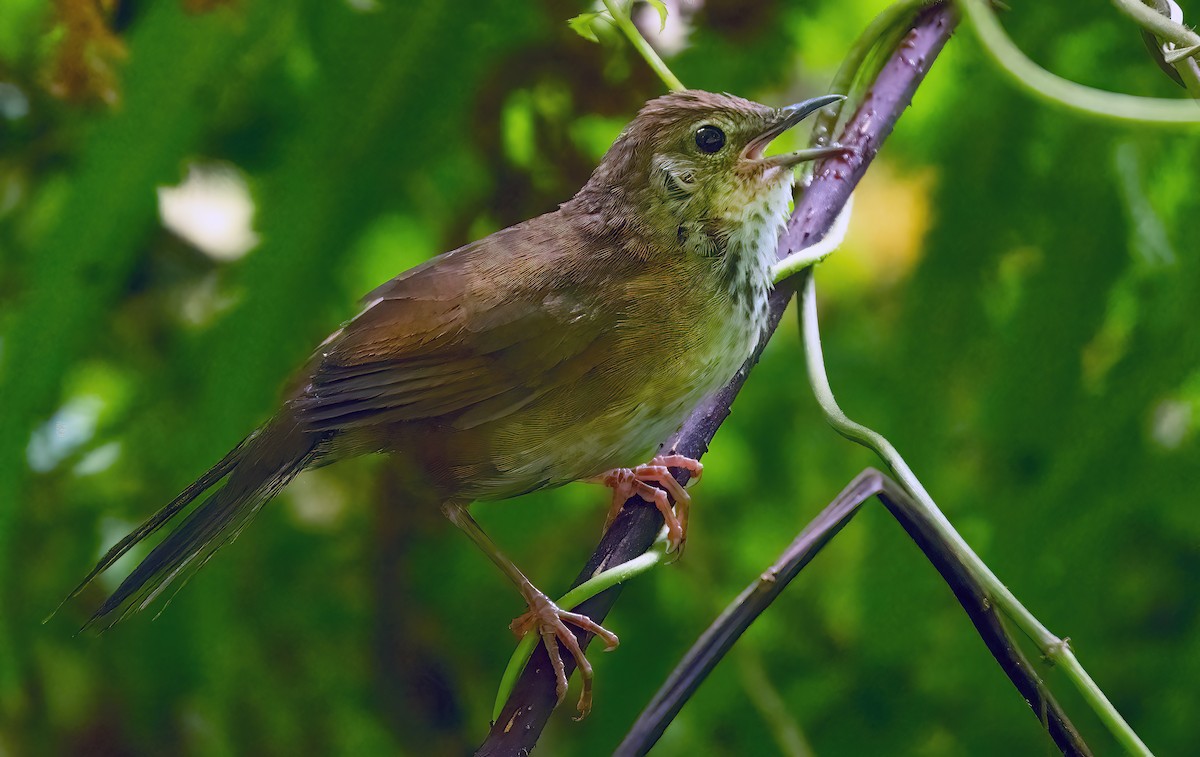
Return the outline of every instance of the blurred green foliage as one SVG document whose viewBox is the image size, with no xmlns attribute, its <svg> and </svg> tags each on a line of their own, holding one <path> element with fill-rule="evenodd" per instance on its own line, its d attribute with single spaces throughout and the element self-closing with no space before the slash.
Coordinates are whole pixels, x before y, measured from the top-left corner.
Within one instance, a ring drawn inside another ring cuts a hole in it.
<svg viewBox="0 0 1200 757">
<path fill-rule="evenodd" d="M 48 0 L 12 0 L 0 12 L 0 754 L 456 753 L 478 742 L 512 640 L 504 625 L 523 608 L 499 575 L 433 508 L 408 507 L 401 478 L 381 459 L 363 459 L 303 475 L 153 621 L 140 616 L 98 639 L 71 635 L 127 565 L 44 625 L 40 622 L 109 544 L 189 482 L 267 415 L 290 373 L 372 286 L 434 254 L 553 207 L 577 189 L 622 124 L 660 85 L 628 51 L 586 43 L 565 26 L 580 2 L 243 0 L 201 14 L 173 2 L 119 2 L 112 18 L 128 52 L 115 66 L 119 104 L 57 101 L 47 80 L 61 35 Z M 1071 637 L 1083 663 L 1153 749 L 1179 754 L 1200 743 L 1200 519 L 1196 518 L 1200 409 L 1200 143 L 1194 134 L 1097 126 L 1028 101 L 1005 85 L 966 35 L 951 41 L 863 187 L 849 244 L 819 271 L 829 375 L 847 412 L 890 436 L 977 550 L 1051 630 Z M 661 754 L 757 754 L 806 743 L 821 754 L 1045 754 L 1051 747 L 933 571 L 884 512 L 869 508 L 755 626 L 665 734 Z M 630 585 L 608 624 L 624 640 L 614 655 L 597 655 L 596 709 L 583 724 L 558 713 L 541 742 L 545 754 L 608 754 L 687 645 L 870 457 L 825 428 L 804 383 L 794 322 L 778 333 L 707 457 L 685 560 Z M 685 83 L 782 104 L 818 92 L 880 1 L 706 0 L 691 16 L 687 46 L 669 60 Z M 1180 94 L 1146 57 L 1136 30 L 1113 12 L 1016 2 L 1004 22 L 1027 53 L 1056 72 L 1091 85 L 1162 97 Z M 475 509 L 483 525 L 547 592 L 563 591 L 597 538 L 607 493 L 579 485 Z M 210 255 L 162 226 L 155 188 L 180 184 L 193 165 L 232 168 L 250 189 L 259 244 L 244 257 Z M 1043 672 L 1100 753 L 1114 748 L 1063 679 Z"/>
</svg>

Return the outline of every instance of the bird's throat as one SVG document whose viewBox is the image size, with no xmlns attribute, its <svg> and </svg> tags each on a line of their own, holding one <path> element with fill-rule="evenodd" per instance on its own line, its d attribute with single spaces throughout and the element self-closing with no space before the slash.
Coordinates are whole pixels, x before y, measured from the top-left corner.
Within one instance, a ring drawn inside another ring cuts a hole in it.
<svg viewBox="0 0 1200 757">
<path fill-rule="evenodd" d="M 772 286 L 771 271 L 777 257 L 778 239 L 788 216 L 788 207 L 791 196 L 791 181 L 779 181 L 768 188 L 757 192 L 738 207 L 732 208 L 726 215 L 729 225 L 727 248 L 723 263 L 726 267 L 724 279 L 730 290 L 731 299 L 746 311 L 756 333 L 765 325 L 768 296 Z"/>
</svg>

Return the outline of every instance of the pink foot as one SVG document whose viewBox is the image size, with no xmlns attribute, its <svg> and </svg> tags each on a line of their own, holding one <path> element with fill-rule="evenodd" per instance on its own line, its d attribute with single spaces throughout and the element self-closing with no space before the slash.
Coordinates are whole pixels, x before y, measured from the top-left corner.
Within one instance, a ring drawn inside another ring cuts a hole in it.
<svg viewBox="0 0 1200 757">
<path fill-rule="evenodd" d="M 655 505 L 662 515 L 668 530 L 668 551 L 681 550 L 686 538 L 691 501 L 691 497 L 672 475 L 669 468 L 673 467 L 688 470 L 697 481 L 702 477 L 703 465 L 696 460 L 680 455 L 657 455 L 650 463 L 632 468 L 620 468 L 612 470 L 589 480 L 613 488 L 613 500 L 605 522 L 605 530 L 609 527 L 626 500 L 635 494 Z M 667 493 L 674 499 L 675 506 L 673 510 Z M 650 484 L 658 484 L 664 488 L 658 488 Z"/>
<path fill-rule="evenodd" d="M 565 668 L 558 646 L 560 641 L 572 655 L 581 676 L 582 690 L 578 705 L 578 720 L 585 718 L 590 711 L 592 704 L 593 670 L 573 632 L 568 628 L 567 624 L 574 625 L 601 638 L 605 644 L 605 652 L 616 648 L 619 642 L 617 636 L 586 616 L 561 609 L 544 594 L 531 587 L 532 591 L 526 595 L 529 611 L 515 619 L 510 627 L 519 638 L 533 631 L 539 634 L 548 653 L 556 678 L 556 694 L 560 703 L 564 699 L 568 686 Z"/>
</svg>

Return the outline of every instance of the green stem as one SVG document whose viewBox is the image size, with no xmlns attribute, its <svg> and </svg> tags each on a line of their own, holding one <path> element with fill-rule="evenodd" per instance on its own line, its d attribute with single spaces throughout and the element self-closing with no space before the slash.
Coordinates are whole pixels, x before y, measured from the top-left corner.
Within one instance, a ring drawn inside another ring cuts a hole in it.
<svg viewBox="0 0 1200 757">
<path fill-rule="evenodd" d="M 744 644 L 738 647 L 738 665 L 744 695 L 758 711 L 775 741 L 780 754 L 790 757 L 812 757 L 813 751 L 796 720 L 792 716 L 789 707 L 768 674 L 759 655 Z"/>
<path fill-rule="evenodd" d="M 772 282 L 776 284 L 823 260 L 840 246 L 845 238 L 853 208 L 853 194 L 848 199 L 829 230 L 821 240 L 778 261 L 772 268 Z"/>
<path fill-rule="evenodd" d="M 1163 51 L 1163 57 L 1166 63 L 1174 67 L 1181 82 L 1192 98 L 1200 101 L 1200 64 L 1191 59 L 1200 48 L 1200 35 L 1181 23 L 1182 18 L 1168 17 L 1171 4 L 1163 0 L 1112 0 L 1118 9 L 1134 20 L 1148 33 L 1168 42 L 1174 51 Z"/>
<path fill-rule="evenodd" d="M 828 92 L 848 95 L 859 73 L 868 57 L 889 34 L 907 22 L 921 8 L 930 4 L 932 0 L 899 0 L 886 8 L 874 18 L 852 44 L 830 84 Z M 817 115 L 812 128 L 810 142 L 814 146 L 828 145 L 838 118 L 846 101 L 842 100 L 821 110 Z"/>
<path fill-rule="evenodd" d="M 1185 89 L 1193 99 L 1200 101 L 1200 65 L 1185 56 L 1173 63 L 1184 82 Z"/>
<path fill-rule="evenodd" d="M 1149 750 L 1079 663 L 1066 640 L 1056 637 L 1024 606 L 975 553 L 947 519 L 893 445 L 879 433 L 850 419 L 836 402 L 825 371 L 817 317 L 815 280 L 811 269 L 802 275 L 800 311 L 802 335 L 810 385 L 828 422 L 844 437 L 874 451 L 933 523 L 935 528 L 984 589 L 995 605 L 1011 618 L 1024 633 L 1032 639 L 1046 658 L 1065 672 L 1115 738 L 1130 754 L 1151 755 Z"/>
<path fill-rule="evenodd" d="M 1119 122 L 1153 124 L 1200 124 L 1200 112 L 1195 102 L 1133 96 L 1090 88 L 1059 77 L 1045 70 L 1026 57 L 1006 35 L 985 0 L 958 0 L 966 21 L 974 30 L 985 50 L 1009 77 L 1028 92 L 1049 103 L 1095 117 Z"/>
<path fill-rule="evenodd" d="M 1182 48 L 1200 44 L 1200 35 L 1183 25 L 1176 23 L 1166 16 L 1145 4 L 1142 0 L 1113 0 L 1113 4 L 1123 13 L 1151 33 Z"/>
<path fill-rule="evenodd" d="M 614 22 L 663 82 L 670 91 L 681 91 L 687 89 L 644 38 L 631 20 L 629 10 L 633 3 L 623 8 L 616 0 L 603 0 L 605 6 L 611 15 Z"/>
<path fill-rule="evenodd" d="M 572 608 L 610 588 L 645 572 L 662 562 L 666 554 L 667 543 L 665 536 L 659 538 L 648 551 L 637 557 L 603 572 L 574 588 L 557 600 L 555 604 L 563 608 Z M 493 708 L 492 721 L 498 719 L 502 709 L 540 638 L 536 633 L 527 633 L 519 642 L 502 676 Z"/>
<path fill-rule="evenodd" d="M 1163 15 L 1163 9 L 1170 6 L 1164 2 L 1156 2 L 1156 7 L 1151 7 L 1141 0 L 1112 0 L 1112 5 L 1154 36 L 1171 43 L 1176 49 L 1191 50 L 1173 59 L 1164 58 L 1179 74 L 1183 87 L 1194 100 L 1200 100 L 1200 69 L 1190 57 L 1200 45 L 1200 35 L 1183 25 Z"/>
</svg>

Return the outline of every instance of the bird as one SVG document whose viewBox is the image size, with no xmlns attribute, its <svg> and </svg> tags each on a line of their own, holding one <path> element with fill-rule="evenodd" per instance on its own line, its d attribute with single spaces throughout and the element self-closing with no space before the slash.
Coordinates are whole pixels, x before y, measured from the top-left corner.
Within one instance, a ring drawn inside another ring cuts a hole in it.
<svg viewBox="0 0 1200 757">
<path fill-rule="evenodd" d="M 664 516 L 671 551 L 683 548 L 690 497 L 669 473 L 672 467 L 700 476 L 698 461 L 656 451 L 703 398 L 729 381 L 751 354 L 765 327 L 778 237 L 787 217 L 796 164 L 840 151 L 837 145 L 765 157 L 765 147 L 812 112 L 843 98 L 832 94 L 778 109 L 727 94 L 685 89 L 649 100 L 613 142 L 581 190 L 555 210 L 501 230 L 409 269 L 366 295 L 361 311 L 317 347 L 272 416 L 186 489 L 110 549 L 67 599 L 72 598 L 138 543 L 171 523 L 169 532 L 111 593 L 84 626 L 105 629 L 147 606 L 175 581 L 182 583 L 243 530 L 259 510 L 303 470 L 370 453 L 390 453 L 413 467 L 442 511 L 509 577 L 529 607 L 511 626 L 517 634 L 538 633 L 550 654 L 560 703 L 568 687 L 558 642 L 573 656 L 581 673 L 580 717 L 591 708 L 592 669 L 568 625 L 594 632 L 611 649 L 618 637 L 585 616 L 557 607 L 497 547 L 468 513 L 471 502 L 504 499 L 585 479 L 613 487 L 615 507 L 634 493 L 657 506 Z"/>
</svg>

